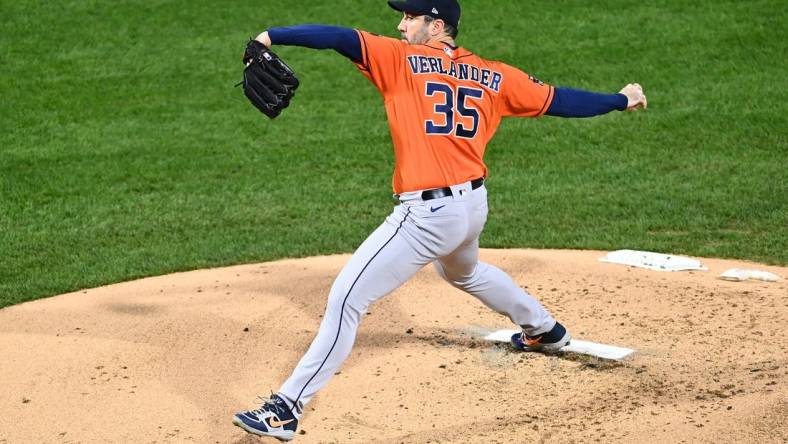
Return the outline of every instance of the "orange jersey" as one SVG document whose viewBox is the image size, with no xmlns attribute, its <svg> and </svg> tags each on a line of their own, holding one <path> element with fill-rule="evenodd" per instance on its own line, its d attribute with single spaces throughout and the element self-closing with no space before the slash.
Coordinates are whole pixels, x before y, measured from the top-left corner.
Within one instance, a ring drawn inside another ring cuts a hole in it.
<svg viewBox="0 0 788 444">
<path fill-rule="evenodd" d="M 496 132 L 502 117 L 511 116 L 537 117 L 546 112 L 553 98 L 554 88 L 515 68 L 500 62 L 485 60 L 462 48 L 456 48 L 440 41 L 432 41 L 422 45 L 414 45 L 395 39 L 359 31 L 362 49 L 362 61 L 356 65 L 383 95 L 396 161 L 393 179 L 393 188 L 396 193 L 444 187 L 487 176 L 487 168 L 483 161 L 486 145 Z"/>
</svg>

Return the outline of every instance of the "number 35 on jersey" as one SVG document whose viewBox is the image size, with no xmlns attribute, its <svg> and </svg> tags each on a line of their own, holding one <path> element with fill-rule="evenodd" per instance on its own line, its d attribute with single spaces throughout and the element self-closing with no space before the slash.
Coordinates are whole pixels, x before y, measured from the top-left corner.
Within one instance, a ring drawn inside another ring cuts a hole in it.
<svg viewBox="0 0 788 444">
<path fill-rule="evenodd" d="M 456 89 L 447 83 L 430 81 L 426 83 L 425 94 L 429 97 L 439 97 L 434 107 L 435 119 L 426 119 L 425 124 L 425 130 L 428 135 L 452 135 L 462 138 L 471 139 L 475 137 L 478 130 L 480 115 L 477 107 L 484 95 L 484 90 L 465 86 L 457 86 Z"/>
</svg>

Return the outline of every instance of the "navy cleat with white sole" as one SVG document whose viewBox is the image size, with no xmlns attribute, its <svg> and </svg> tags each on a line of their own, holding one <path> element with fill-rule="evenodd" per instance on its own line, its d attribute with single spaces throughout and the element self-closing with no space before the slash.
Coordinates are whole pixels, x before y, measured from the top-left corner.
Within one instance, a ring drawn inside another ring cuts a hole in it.
<svg viewBox="0 0 788 444">
<path fill-rule="evenodd" d="M 556 351 L 568 345 L 571 340 L 571 336 L 564 326 L 557 322 L 555 326 L 548 332 L 532 336 L 528 335 L 524 332 L 514 334 L 511 338 L 511 342 L 514 347 L 520 350 L 527 351 Z"/>
<path fill-rule="evenodd" d="M 293 439 L 297 428 L 298 420 L 282 398 L 276 394 L 272 394 L 270 399 L 266 400 L 259 409 L 244 412 L 236 414 L 233 419 L 233 424 L 245 430 L 246 432 L 261 436 L 268 436 L 276 438 L 282 441 L 289 441 Z"/>
</svg>

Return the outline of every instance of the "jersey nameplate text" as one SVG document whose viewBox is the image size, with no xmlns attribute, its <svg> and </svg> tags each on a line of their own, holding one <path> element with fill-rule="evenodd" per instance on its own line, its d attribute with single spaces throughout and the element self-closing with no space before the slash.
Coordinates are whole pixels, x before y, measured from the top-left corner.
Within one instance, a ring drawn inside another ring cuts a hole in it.
<svg viewBox="0 0 788 444">
<path fill-rule="evenodd" d="M 444 59 L 437 57 L 432 57 L 417 55 L 412 55 L 407 57 L 411 70 L 413 74 L 428 74 L 433 73 L 450 76 L 462 80 L 467 80 L 475 82 L 496 92 L 499 92 L 503 77 L 501 73 L 471 65 L 450 61 L 448 70 L 444 65 Z"/>
</svg>

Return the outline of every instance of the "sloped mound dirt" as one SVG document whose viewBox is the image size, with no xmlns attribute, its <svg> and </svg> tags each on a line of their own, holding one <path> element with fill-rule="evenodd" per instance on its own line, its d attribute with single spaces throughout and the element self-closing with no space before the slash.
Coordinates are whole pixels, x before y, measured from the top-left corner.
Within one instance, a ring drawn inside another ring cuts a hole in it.
<svg viewBox="0 0 788 444">
<path fill-rule="evenodd" d="M 308 406 L 295 443 L 718 442 L 786 442 L 788 436 L 788 268 L 705 258 L 706 272 L 663 273 L 597 262 L 602 251 L 483 250 L 482 259 L 503 268 L 540 300 L 578 338 L 635 348 L 639 353 L 625 362 L 607 362 L 581 356 L 522 353 L 479 339 L 486 331 L 513 327 L 507 319 L 442 281 L 429 267 L 403 287 L 371 307 L 361 326 L 356 346 L 342 369 Z M 276 391 L 306 349 L 318 328 L 330 285 L 349 255 L 291 260 L 175 274 L 73 293 L 0 310 L 0 443 L 248 443 L 277 441 L 249 436 L 230 423 L 233 413 L 255 406 L 254 397 Z M 727 268 L 760 268 L 783 277 L 777 283 L 721 281 L 715 278 Z"/>
</svg>

